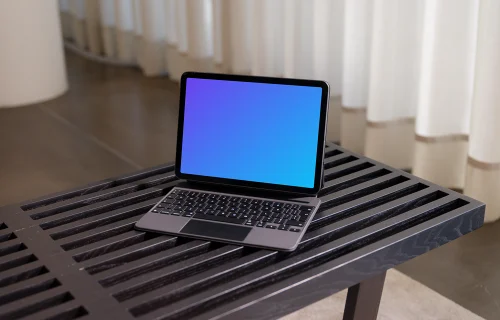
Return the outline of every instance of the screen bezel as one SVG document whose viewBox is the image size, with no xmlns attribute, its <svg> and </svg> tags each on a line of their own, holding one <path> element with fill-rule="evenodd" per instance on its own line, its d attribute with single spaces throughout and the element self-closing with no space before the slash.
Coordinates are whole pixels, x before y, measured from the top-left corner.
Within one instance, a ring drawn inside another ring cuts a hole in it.
<svg viewBox="0 0 500 320">
<path fill-rule="evenodd" d="M 316 195 L 322 187 L 323 177 L 324 145 L 325 147 L 326 125 L 328 112 L 329 90 L 328 82 L 314 80 L 292 79 L 255 76 L 236 75 L 205 73 L 195 72 L 186 72 L 181 76 L 180 87 L 180 96 L 177 139 L 175 173 L 178 178 L 198 182 L 204 182 L 230 185 L 247 188 L 252 188 L 263 189 L 280 192 L 310 195 Z M 291 186 L 242 180 L 214 177 L 184 173 L 181 172 L 184 117 L 186 89 L 186 82 L 188 78 L 235 81 L 290 85 L 300 86 L 317 87 L 322 89 L 320 120 L 318 132 L 318 144 L 317 149 L 314 185 L 312 188 Z"/>
</svg>

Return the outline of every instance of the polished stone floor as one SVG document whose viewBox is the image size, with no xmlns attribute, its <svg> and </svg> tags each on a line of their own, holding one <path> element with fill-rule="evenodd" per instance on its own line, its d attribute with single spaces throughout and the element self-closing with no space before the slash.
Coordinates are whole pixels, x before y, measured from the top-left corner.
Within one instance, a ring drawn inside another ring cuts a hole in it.
<svg viewBox="0 0 500 320">
<path fill-rule="evenodd" d="M 145 78 L 139 70 L 104 65 L 89 61 L 67 52 L 67 61 L 70 90 L 64 95 L 54 100 L 25 107 L 10 109 L 0 109 L 0 205 L 13 203 L 35 197 L 167 162 L 174 160 L 178 98 L 178 86 L 165 78 Z M 486 226 L 471 234 L 402 265 L 398 269 L 411 277 L 486 319 L 500 319 L 500 222 Z"/>
</svg>

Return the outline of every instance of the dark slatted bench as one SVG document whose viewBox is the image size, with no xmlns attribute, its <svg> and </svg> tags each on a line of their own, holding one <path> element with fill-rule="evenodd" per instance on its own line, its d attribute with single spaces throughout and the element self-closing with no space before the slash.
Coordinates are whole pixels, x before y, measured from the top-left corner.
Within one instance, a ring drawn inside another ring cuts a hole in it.
<svg viewBox="0 0 500 320">
<path fill-rule="evenodd" d="M 349 287 L 344 319 L 374 319 L 377 313 L 386 271 L 401 263 L 432 250 L 480 227 L 483 223 L 485 207 L 482 203 L 345 150 L 329 143 L 325 151 L 325 184 L 320 194 L 323 204 L 297 250 L 292 254 L 149 233 L 134 230 L 134 223 L 169 190 L 179 182 L 174 176 L 173 165 L 162 166 L 115 179 L 102 181 L 74 190 L 0 209 L 0 309 L 0 319 L 16 319 L 26 317 L 32 319 L 185 319 L 190 318 L 273 319 L 287 314 Z"/>
</svg>

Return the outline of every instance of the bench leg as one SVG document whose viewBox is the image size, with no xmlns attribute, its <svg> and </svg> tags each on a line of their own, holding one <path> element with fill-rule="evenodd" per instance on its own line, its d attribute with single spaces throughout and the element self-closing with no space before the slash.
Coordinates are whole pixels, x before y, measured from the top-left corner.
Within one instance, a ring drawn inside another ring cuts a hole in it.
<svg viewBox="0 0 500 320">
<path fill-rule="evenodd" d="M 349 288 L 346 301 L 344 312 L 343 320 L 376 320 L 380 303 L 386 275 L 386 272 L 385 272 L 363 281 Z"/>
</svg>

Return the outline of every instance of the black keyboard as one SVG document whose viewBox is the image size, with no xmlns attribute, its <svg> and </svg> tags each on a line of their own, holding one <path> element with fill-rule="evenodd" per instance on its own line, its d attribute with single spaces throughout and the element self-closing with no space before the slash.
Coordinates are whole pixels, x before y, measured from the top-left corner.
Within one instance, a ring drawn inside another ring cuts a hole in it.
<svg viewBox="0 0 500 320">
<path fill-rule="evenodd" d="M 177 216 L 235 224 L 280 230 L 294 232 L 300 232 L 305 225 L 314 210 L 314 206 L 306 206 L 291 202 L 283 201 L 270 201 L 266 199 L 238 196 L 227 194 L 215 193 L 177 189 L 172 189 L 163 200 L 152 209 L 152 212 L 161 214 Z"/>
</svg>

